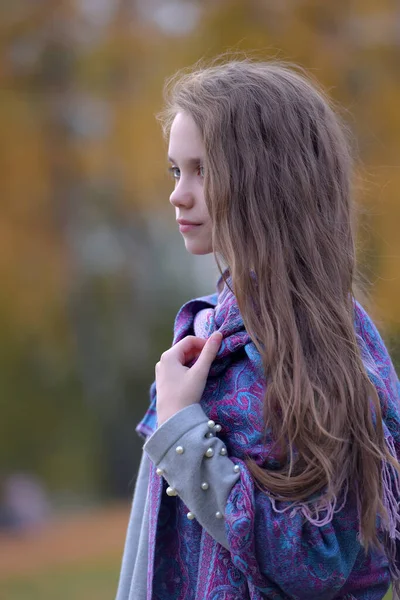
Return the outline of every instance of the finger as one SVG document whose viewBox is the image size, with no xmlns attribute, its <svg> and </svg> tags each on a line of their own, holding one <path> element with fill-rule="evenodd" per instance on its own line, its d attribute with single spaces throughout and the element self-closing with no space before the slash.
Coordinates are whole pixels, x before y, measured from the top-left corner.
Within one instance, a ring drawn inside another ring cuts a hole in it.
<svg viewBox="0 0 400 600">
<path fill-rule="evenodd" d="M 193 360 L 199 357 L 205 345 L 206 345 L 207 339 L 197 338 L 197 341 L 186 347 L 184 346 L 179 349 L 177 356 L 179 361 L 184 365 Z"/>
<path fill-rule="evenodd" d="M 177 359 L 182 365 L 191 360 L 198 357 L 207 341 L 206 339 L 195 337 L 197 336 L 186 336 L 186 337 L 170 348 L 168 351 L 164 352 L 161 358 L 162 362 L 176 361 Z"/>
<path fill-rule="evenodd" d="M 184 364 L 186 365 L 190 362 L 197 359 L 200 355 L 203 347 L 204 347 L 205 344 L 200 348 L 193 349 L 187 353 L 185 353 L 184 360 Z"/>
<path fill-rule="evenodd" d="M 209 337 L 196 363 L 192 368 L 198 374 L 207 377 L 212 363 L 216 356 L 220 347 L 222 340 L 223 336 L 220 332 L 216 332 Z"/>
</svg>

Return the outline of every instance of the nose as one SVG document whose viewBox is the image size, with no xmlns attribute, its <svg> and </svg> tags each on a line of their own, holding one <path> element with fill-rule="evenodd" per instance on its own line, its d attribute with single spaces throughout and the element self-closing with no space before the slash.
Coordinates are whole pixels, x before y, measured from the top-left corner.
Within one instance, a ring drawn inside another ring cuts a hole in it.
<svg viewBox="0 0 400 600">
<path fill-rule="evenodd" d="M 169 200 L 172 205 L 177 208 L 181 207 L 190 208 L 194 205 L 194 197 L 192 192 L 189 187 L 184 185 L 183 179 L 180 179 L 175 188 L 171 194 Z"/>
</svg>

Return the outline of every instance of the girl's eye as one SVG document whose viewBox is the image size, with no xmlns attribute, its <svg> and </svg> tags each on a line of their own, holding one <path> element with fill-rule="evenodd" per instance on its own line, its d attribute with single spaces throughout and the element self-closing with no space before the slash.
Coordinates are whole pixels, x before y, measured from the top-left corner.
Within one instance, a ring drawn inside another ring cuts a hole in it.
<svg viewBox="0 0 400 600">
<path fill-rule="evenodd" d="M 171 174 L 174 180 L 179 180 L 181 176 L 181 173 L 179 168 L 175 166 L 172 166 L 168 168 L 169 173 Z M 197 169 L 197 173 L 200 177 L 204 178 L 204 167 L 200 164 Z"/>
<path fill-rule="evenodd" d="M 173 178 L 174 179 L 176 180 L 180 178 L 180 169 L 177 167 L 170 167 L 168 170 L 171 174 Z"/>
</svg>

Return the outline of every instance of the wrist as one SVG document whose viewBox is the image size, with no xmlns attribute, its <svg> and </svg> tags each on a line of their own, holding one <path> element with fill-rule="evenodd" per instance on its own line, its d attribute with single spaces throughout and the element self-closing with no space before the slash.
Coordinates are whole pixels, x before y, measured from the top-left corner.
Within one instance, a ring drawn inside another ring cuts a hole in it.
<svg viewBox="0 0 400 600">
<path fill-rule="evenodd" d="M 171 410 L 157 412 L 157 420 L 158 426 L 160 426 L 177 413 L 181 409 L 169 409 Z"/>
<path fill-rule="evenodd" d="M 157 420 L 158 426 L 160 426 L 175 415 L 180 412 L 184 409 L 196 403 L 191 403 L 193 404 L 188 404 L 184 406 L 168 406 L 167 408 L 157 411 Z"/>
</svg>

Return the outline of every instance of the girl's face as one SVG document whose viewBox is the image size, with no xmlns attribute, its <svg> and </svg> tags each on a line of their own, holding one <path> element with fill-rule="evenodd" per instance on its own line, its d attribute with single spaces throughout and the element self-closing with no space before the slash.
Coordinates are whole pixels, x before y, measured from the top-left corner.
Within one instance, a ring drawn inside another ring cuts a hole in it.
<svg viewBox="0 0 400 600">
<path fill-rule="evenodd" d="M 202 255 L 212 253 L 212 228 L 211 219 L 205 201 L 203 183 L 204 176 L 203 165 L 205 151 L 200 132 L 191 116 L 182 112 L 178 112 L 171 126 L 168 153 L 168 159 L 171 164 L 170 169 L 175 182 L 175 187 L 170 197 L 170 202 L 175 208 L 176 218 L 178 222 L 180 231 L 184 239 L 186 248 L 191 254 Z M 180 220 L 190 222 L 191 225 L 180 224 Z"/>
</svg>

